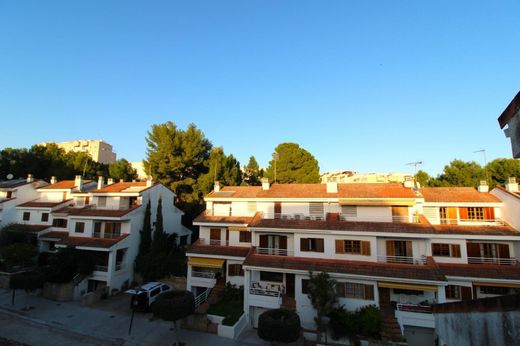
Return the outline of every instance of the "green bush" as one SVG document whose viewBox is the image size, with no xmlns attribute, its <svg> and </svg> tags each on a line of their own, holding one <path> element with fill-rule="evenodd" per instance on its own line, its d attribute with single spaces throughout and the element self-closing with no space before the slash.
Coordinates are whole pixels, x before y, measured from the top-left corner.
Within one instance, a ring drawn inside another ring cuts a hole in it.
<svg viewBox="0 0 520 346">
<path fill-rule="evenodd" d="M 382 329 L 382 316 L 379 308 L 374 305 L 368 305 L 370 306 L 365 306 L 358 311 L 360 324 L 361 325 L 360 334 L 364 336 L 378 338 L 380 337 Z"/>
<path fill-rule="evenodd" d="M 301 325 L 299 316 L 293 311 L 282 309 L 267 310 L 259 316 L 258 327 L 258 336 L 264 340 L 272 342 L 274 341 L 283 342 L 293 342 L 299 339 L 301 330 Z"/>
<path fill-rule="evenodd" d="M 338 339 L 343 337 L 347 337 L 351 338 L 358 334 L 360 329 L 359 320 L 357 314 L 353 312 L 347 311 L 344 306 L 340 306 L 332 311 L 329 315 L 330 321 L 329 325 L 332 330 L 332 335 L 333 339 Z"/>
<path fill-rule="evenodd" d="M 43 272 L 35 271 L 13 275 L 10 279 L 10 289 L 23 289 L 26 291 L 32 291 L 39 288 L 42 288 L 45 280 L 45 275 Z"/>
<path fill-rule="evenodd" d="M 0 249 L 0 256 L 3 262 L 9 267 L 14 266 L 24 266 L 31 265 L 35 264 L 38 253 L 36 247 L 30 244 L 24 243 L 15 243 L 5 246 Z"/>
<path fill-rule="evenodd" d="M 80 251 L 73 248 L 67 248 L 59 250 L 54 256 L 49 258 L 49 264 L 47 280 L 48 281 L 56 283 L 64 283 L 69 282 L 73 279 L 75 275 L 80 274 L 84 276 L 88 276 L 93 272 L 96 265 L 92 254 L 84 251 Z"/>
<path fill-rule="evenodd" d="M 176 321 L 192 314 L 195 308 L 193 293 L 188 291 L 172 291 L 161 294 L 151 307 L 154 316 L 169 321 Z"/>
</svg>

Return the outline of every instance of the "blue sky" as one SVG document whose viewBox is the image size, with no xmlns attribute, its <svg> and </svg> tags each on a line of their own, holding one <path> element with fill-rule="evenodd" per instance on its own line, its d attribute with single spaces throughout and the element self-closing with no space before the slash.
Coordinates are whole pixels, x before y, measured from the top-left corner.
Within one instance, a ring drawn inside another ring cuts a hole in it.
<svg viewBox="0 0 520 346">
<path fill-rule="evenodd" d="M 473 151 L 486 148 L 488 160 L 498 157 L 511 157 L 510 145 L 495 120 L 520 89 L 519 1 L 295 1 L 283 0 L 197 1 L 125 1 L 0 1 L 0 147 L 27 147 L 37 142 L 79 139 L 103 139 L 113 145 L 118 156 L 134 161 L 144 158 L 146 133 L 152 125 L 170 120 L 183 128 L 193 121 L 214 144 L 233 154 L 244 164 L 254 154 L 261 165 L 266 165 L 276 144 L 289 141 L 299 143 L 318 159 L 322 171 L 342 169 L 365 172 L 414 171 L 405 163 L 420 160 L 424 162 L 421 168 L 432 174 L 438 173 L 453 158 L 483 162 L 483 155 Z"/>
</svg>

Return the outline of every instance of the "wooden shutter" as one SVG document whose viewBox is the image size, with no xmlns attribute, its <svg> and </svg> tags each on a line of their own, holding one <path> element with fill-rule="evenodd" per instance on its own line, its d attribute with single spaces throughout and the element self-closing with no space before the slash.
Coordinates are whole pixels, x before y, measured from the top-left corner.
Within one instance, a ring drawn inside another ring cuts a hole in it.
<svg viewBox="0 0 520 346">
<path fill-rule="evenodd" d="M 494 212 L 494 208 L 492 207 L 487 207 L 489 208 L 484 208 L 485 214 L 485 219 L 492 220 L 496 219 L 495 218 Z"/>
<path fill-rule="evenodd" d="M 316 251 L 319 252 L 324 252 L 324 239 L 322 238 L 318 238 L 320 239 L 316 239 L 317 246 L 316 247 Z"/>
<path fill-rule="evenodd" d="M 229 242 L 229 229 L 226 229 L 226 241 Z"/>
<path fill-rule="evenodd" d="M 460 258 L 461 256 L 460 245 L 458 244 L 452 244 L 450 245 L 451 249 L 451 257 L 455 257 Z"/>
<path fill-rule="evenodd" d="M 467 220 L 468 218 L 468 208 L 464 207 L 460 207 L 459 210 L 460 219 L 463 220 Z"/>
<path fill-rule="evenodd" d="M 387 240 L 386 243 L 386 255 L 389 256 L 395 256 L 395 252 L 394 241 L 392 240 Z"/>
<path fill-rule="evenodd" d="M 370 242 L 371 241 L 361 241 L 361 255 L 363 255 L 370 256 L 371 255 Z"/>
<path fill-rule="evenodd" d="M 473 299 L 472 298 L 472 289 L 471 287 L 461 286 L 461 299 L 464 301 Z"/>
<path fill-rule="evenodd" d="M 279 243 L 280 245 L 280 249 L 287 249 L 287 236 L 280 236 L 280 240 Z"/>
<path fill-rule="evenodd" d="M 210 239 L 213 240 L 220 240 L 221 238 L 221 230 L 219 229 L 210 229 Z"/>
<path fill-rule="evenodd" d="M 282 213 L 282 206 L 281 202 L 275 202 L 274 206 L 274 210 L 275 218 L 280 218 L 280 214 Z"/>
<path fill-rule="evenodd" d="M 470 257 L 481 257 L 480 252 L 480 244 L 478 243 L 467 243 L 467 256 Z"/>
<path fill-rule="evenodd" d="M 412 241 L 406 241 L 406 257 L 413 257 L 412 245 Z"/>
<path fill-rule="evenodd" d="M 267 248 L 268 246 L 268 240 L 267 235 L 260 235 L 259 238 L 259 244 L 261 248 Z"/>
<path fill-rule="evenodd" d="M 300 251 L 309 251 L 309 242 L 308 238 L 301 238 L 300 241 Z"/>
<path fill-rule="evenodd" d="M 457 208 L 447 208 L 447 218 L 449 219 L 449 223 L 452 224 L 457 224 Z"/>
<path fill-rule="evenodd" d="M 339 254 L 345 253 L 345 251 L 344 240 L 336 239 L 335 242 L 336 253 L 341 253 Z"/>
<path fill-rule="evenodd" d="M 364 285 L 364 298 L 367 300 L 374 300 L 374 286 L 372 285 Z"/>
<path fill-rule="evenodd" d="M 509 247 L 507 244 L 497 244 L 498 252 L 498 258 L 508 259 L 510 258 Z"/>
</svg>

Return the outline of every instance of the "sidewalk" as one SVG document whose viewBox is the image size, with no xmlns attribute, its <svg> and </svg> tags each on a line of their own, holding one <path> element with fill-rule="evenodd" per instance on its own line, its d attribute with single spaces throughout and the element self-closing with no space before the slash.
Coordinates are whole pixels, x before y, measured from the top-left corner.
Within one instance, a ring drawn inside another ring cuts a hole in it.
<svg viewBox="0 0 520 346">
<path fill-rule="evenodd" d="M 11 330 L 7 329 L 6 324 L 0 323 L 0 335 L 31 344 L 46 345 L 45 339 L 50 337 L 54 344 L 61 344 L 54 337 L 69 341 L 71 337 L 75 344 L 88 345 L 121 345 L 136 346 L 145 345 L 170 346 L 175 340 L 175 335 L 172 323 L 160 320 L 150 320 L 151 314 L 135 313 L 131 335 L 128 335 L 131 312 L 110 311 L 80 306 L 77 302 L 67 302 L 61 303 L 34 296 L 26 296 L 25 292 L 18 290 L 14 306 L 11 303 L 11 290 L 0 289 L 0 315 L 4 321 L 9 319 L 22 325 L 27 325 L 32 328 L 30 332 L 16 334 Z M 247 332 L 237 341 L 217 336 L 213 334 L 197 332 L 180 329 L 179 334 L 180 340 L 188 345 L 207 345 L 216 346 L 239 345 L 269 345 L 257 337 L 255 333 Z M 42 339 L 29 340 L 28 336 L 39 333 Z M 28 311 L 22 311 L 26 304 L 33 308 Z"/>
</svg>

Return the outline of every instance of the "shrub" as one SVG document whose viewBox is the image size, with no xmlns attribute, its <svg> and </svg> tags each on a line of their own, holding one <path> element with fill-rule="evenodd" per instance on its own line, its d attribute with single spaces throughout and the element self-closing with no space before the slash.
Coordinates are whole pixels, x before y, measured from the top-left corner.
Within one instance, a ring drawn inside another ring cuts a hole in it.
<svg viewBox="0 0 520 346">
<path fill-rule="evenodd" d="M 329 314 L 330 322 L 329 326 L 332 330 L 332 335 L 333 339 L 338 339 L 342 337 L 347 337 L 351 338 L 358 334 L 360 329 L 359 319 L 356 313 L 348 311 L 343 306 L 339 306 L 341 307 L 335 309 Z"/>
<path fill-rule="evenodd" d="M 152 305 L 152 313 L 157 317 L 169 321 L 176 321 L 192 314 L 195 308 L 194 299 L 192 292 L 186 291 L 172 291 L 161 294 L 158 298 Z"/>
<path fill-rule="evenodd" d="M 360 330 L 360 334 L 364 336 L 371 337 L 379 338 L 381 334 L 382 326 L 382 318 L 380 310 L 374 305 L 369 305 L 361 308 L 357 313 L 359 316 Z"/>
<path fill-rule="evenodd" d="M 77 250 L 73 248 L 66 248 L 61 250 L 49 259 L 48 275 L 47 280 L 56 283 L 64 283 L 69 282 L 73 279 L 75 275 L 80 274 L 84 276 L 90 275 L 93 271 L 95 267 L 95 262 L 91 254 Z"/>
<path fill-rule="evenodd" d="M 14 243 L 1 248 L 0 253 L 2 260 L 9 266 L 17 266 L 30 265 L 35 263 L 35 259 L 38 254 L 36 247 L 30 244 L 22 243 Z"/>
<path fill-rule="evenodd" d="M 299 316 L 293 311 L 282 309 L 276 309 L 272 310 L 269 310 L 263 313 L 259 316 L 258 327 L 258 336 L 264 340 L 274 342 L 272 341 L 287 342 L 294 342 L 300 337 L 301 325 Z"/>
<path fill-rule="evenodd" d="M 12 276 L 10 280 L 10 289 L 23 289 L 29 292 L 39 288 L 42 288 L 45 280 L 45 276 L 43 272 L 34 271 L 30 272 L 26 272 L 18 274 Z"/>
</svg>

